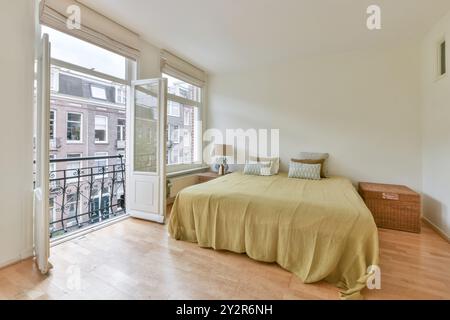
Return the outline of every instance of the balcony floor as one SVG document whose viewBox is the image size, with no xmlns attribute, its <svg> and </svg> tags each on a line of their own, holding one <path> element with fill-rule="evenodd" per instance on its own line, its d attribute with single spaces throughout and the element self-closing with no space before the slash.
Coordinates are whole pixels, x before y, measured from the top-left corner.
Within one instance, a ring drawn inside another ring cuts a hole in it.
<svg viewBox="0 0 450 320">
<path fill-rule="evenodd" d="M 9 267 L 0 271 L 0 299 L 338 299 L 338 293 L 335 287 L 323 282 L 316 284 L 304 284 L 294 275 L 273 264 L 260 263 L 252 260 L 245 255 L 200 248 L 195 244 L 172 240 L 164 226 L 130 218 L 72 241 L 66 242 L 53 248 L 51 260 L 55 267 L 48 276 L 41 276 L 31 259 Z M 364 291 L 367 299 L 450 299 L 450 245 L 426 225 L 421 235 L 386 230 L 380 230 L 382 289 L 378 291 Z"/>
</svg>

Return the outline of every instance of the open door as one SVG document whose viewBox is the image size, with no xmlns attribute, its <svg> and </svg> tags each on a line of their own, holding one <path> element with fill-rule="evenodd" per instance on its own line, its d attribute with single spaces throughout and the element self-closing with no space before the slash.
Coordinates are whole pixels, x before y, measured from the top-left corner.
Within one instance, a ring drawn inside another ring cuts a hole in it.
<svg viewBox="0 0 450 320">
<path fill-rule="evenodd" d="M 127 183 L 128 187 L 126 205 L 127 211 L 131 216 L 161 223 L 165 223 L 166 205 L 166 131 L 167 79 L 151 79 L 149 80 L 140 80 L 132 82 L 131 95 L 131 105 L 128 109 L 129 136 L 128 150 Z"/>
<path fill-rule="evenodd" d="M 37 59 L 37 88 L 36 97 L 37 101 L 36 106 L 35 140 L 36 162 L 36 181 L 34 193 L 34 239 L 36 262 L 40 271 L 44 274 L 48 273 L 51 266 L 49 262 L 50 249 L 49 238 L 49 130 L 50 108 L 50 46 L 48 34 L 44 34 L 40 44 L 39 53 Z"/>
</svg>

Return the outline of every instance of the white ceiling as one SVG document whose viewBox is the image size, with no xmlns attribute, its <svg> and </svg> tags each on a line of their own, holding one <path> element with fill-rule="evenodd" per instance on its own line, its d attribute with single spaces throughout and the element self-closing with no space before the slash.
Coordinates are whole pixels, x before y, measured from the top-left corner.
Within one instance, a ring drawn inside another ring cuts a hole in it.
<svg viewBox="0 0 450 320">
<path fill-rule="evenodd" d="M 391 46 L 399 42 L 417 40 L 441 17 L 450 10 L 450 0 L 79 0 L 79 1 L 140 34 L 142 38 L 157 46 L 171 51 L 212 73 L 224 72 L 244 68 L 250 68 L 295 56 L 337 52 Z M 369 31 L 366 27 L 366 9 L 371 4 L 379 4 L 382 10 L 382 31 Z"/>
</svg>

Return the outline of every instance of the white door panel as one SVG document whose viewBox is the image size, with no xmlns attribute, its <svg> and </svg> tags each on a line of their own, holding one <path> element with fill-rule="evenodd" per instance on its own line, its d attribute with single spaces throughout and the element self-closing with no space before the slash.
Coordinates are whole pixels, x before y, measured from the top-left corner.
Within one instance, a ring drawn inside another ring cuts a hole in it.
<svg viewBox="0 0 450 320">
<path fill-rule="evenodd" d="M 166 108 L 167 80 L 163 79 L 137 80 L 132 83 L 130 106 L 128 112 L 129 133 L 128 154 L 129 164 L 127 168 L 127 182 L 129 186 L 127 194 L 127 212 L 134 217 L 163 223 L 165 218 L 166 204 L 166 185 L 165 178 L 166 156 Z"/>
</svg>

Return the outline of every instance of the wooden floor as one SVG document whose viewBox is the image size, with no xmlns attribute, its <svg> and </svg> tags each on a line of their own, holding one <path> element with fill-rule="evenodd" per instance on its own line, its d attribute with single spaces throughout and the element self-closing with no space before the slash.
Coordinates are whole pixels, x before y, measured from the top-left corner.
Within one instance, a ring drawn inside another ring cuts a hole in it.
<svg viewBox="0 0 450 320">
<path fill-rule="evenodd" d="M 339 299 L 336 287 L 324 282 L 306 285 L 295 276 L 276 265 L 256 262 L 244 255 L 203 249 L 194 244 L 176 241 L 168 237 L 166 227 L 130 218 L 114 225 L 52 248 L 51 260 L 55 267 L 49 276 L 41 276 L 31 259 L 0 271 L 0 299 Z M 450 244 L 441 238 L 428 227 L 424 226 L 422 234 L 418 235 L 388 230 L 380 230 L 382 289 L 377 291 L 364 290 L 366 299 L 450 299 Z"/>
</svg>

